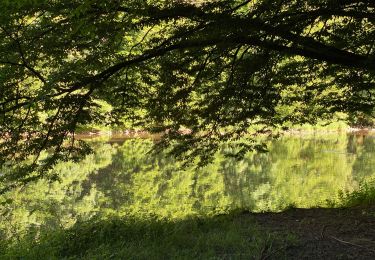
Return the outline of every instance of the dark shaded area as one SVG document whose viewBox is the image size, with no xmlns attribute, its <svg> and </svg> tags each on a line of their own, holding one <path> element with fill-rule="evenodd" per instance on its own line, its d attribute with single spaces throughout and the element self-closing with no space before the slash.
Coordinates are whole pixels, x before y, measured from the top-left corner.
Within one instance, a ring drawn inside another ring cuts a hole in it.
<svg viewBox="0 0 375 260">
<path fill-rule="evenodd" d="M 321 208 L 309 209 L 293 209 L 280 213 L 272 213 L 252 214 L 248 217 L 254 217 L 259 225 L 265 230 L 271 230 L 276 233 L 289 232 L 297 236 L 298 243 L 286 249 L 286 253 L 287 259 L 375 259 L 375 223 L 374 218 L 375 210 L 375 206 L 369 207 L 360 207 L 345 209 L 325 209 Z"/>
</svg>

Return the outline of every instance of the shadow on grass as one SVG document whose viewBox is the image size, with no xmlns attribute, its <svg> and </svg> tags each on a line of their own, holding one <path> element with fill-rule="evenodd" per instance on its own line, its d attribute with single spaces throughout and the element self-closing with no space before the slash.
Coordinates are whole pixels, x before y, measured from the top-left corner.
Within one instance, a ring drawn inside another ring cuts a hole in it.
<svg viewBox="0 0 375 260">
<path fill-rule="evenodd" d="M 229 215 L 206 218 L 194 218 L 176 221 L 146 220 L 139 220 L 132 218 L 116 218 L 104 220 L 92 220 L 88 222 L 77 223 L 74 227 L 67 230 L 53 230 L 40 234 L 38 239 L 31 235 L 27 236 L 21 241 L 7 245 L 3 244 L 0 253 L 0 259 L 275 259 L 283 259 L 286 247 L 293 242 L 293 238 L 289 235 L 267 233 L 258 229 L 252 217 L 247 214 L 229 214 Z"/>
</svg>

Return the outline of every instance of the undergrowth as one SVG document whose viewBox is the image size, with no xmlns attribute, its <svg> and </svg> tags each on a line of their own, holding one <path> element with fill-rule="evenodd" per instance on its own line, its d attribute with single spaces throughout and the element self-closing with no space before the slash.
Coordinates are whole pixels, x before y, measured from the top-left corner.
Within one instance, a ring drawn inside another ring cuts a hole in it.
<svg viewBox="0 0 375 260">
<path fill-rule="evenodd" d="M 347 208 L 359 206 L 370 206 L 375 205 L 375 179 L 373 179 L 368 181 L 359 183 L 359 188 L 353 191 L 339 191 L 338 196 L 337 201 L 327 200 L 328 207 L 338 207 Z"/>
<path fill-rule="evenodd" d="M 74 227 L 67 230 L 54 230 L 40 234 L 38 239 L 26 236 L 22 241 L 7 245 L 3 242 L 1 246 L 0 259 L 271 259 L 283 259 L 286 247 L 294 241 L 293 236 L 286 234 L 275 235 L 268 232 L 261 231 L 257 228 L 253 219 L 247 215 L 241 214 L 232 214 L 224 216 L 218 216 L 210 218 L 195 218 L 176 221 L 150 220 L 141 220 L 125 218 L 116 218 L 105 220 L 92 221 L 77 223 Z"/>
</svg>

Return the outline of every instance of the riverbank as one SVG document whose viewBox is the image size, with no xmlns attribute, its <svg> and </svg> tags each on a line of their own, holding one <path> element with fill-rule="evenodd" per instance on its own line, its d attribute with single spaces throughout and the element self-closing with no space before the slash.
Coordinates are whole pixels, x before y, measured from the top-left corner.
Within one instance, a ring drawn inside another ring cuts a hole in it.
<svg viewBox="0 0 375 260">
<path fill-rule="evenodd" d="M 370 135 L 375 134 L 375 128 L 367 127 L 357 128 L 359 127 L 350 127 L 346 125 L 335 125 L 328 126 L 324 127 L 322 126 L 318 127 L 307 125 L 309 126 L 295 127 L 283 131 L 279 130 L 282 134 L 287 135 L 296 135 L 317 133 L 321 134 L 328 133 L 326 134 L 336 133 L 340 133 L 363 134 Z M 106 130 L 92 129 L 90 130 L 82 130 L 77 132 L 78 138 L 88 139 L 97 137 L 108 136 L 128 138 L 143 138 L 156 137 L 160 138 L 162 135 L 162 133 L 158 134 L 152 134 L 144 130 Z M 190 133 L 190 129 L 183 129 L 179 132 L 182 134 L 186 134 Z"/>
<path fill-rule="evenodd" d="M 375 259 L 375 206 L 358 206 L 353 208 L 331 209 L 320 208 L 310 209 L 289 209 L 280 213 L 251 213 L 247 212 L 235 213 L 208 218 L 196 218 L 177 221 L 164 221 L 148 220 L 140 221 L 132 219 L 113 219 L 78 223 L 72 229 L 56 231 L 42 235 L 39 242 L 25 240 L 10 248 L 2 250 L 1 259 L 13 259 L 17 258 L 30 259 L 167 259 L 205 259 L 209 258 L 218 259 Z"/>
</svg>

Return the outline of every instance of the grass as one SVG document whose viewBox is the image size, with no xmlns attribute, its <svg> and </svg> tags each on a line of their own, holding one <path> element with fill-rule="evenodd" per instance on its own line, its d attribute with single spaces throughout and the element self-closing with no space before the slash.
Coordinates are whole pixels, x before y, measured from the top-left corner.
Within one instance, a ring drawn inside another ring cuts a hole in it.
<svg viewBox="0 0 375 260">
<path fill-rule="evenodd" d="M 356 190 L 351 192 L 340 192 L 339 195 L 339 206 L 344 207 L 366 206 L 370 206 L 375 204 L 375 179 L 369 181 L 361 183 L 359 186 L 359 189 Z"/>
<path fill-rule="evenodd" d="M 0 246 L 0 259 L 263 259 L 268 258 L 283 259 L 285 248 L 294 241 L 293 237 L 287 234 L 280 234 L 276 235 L 259 229 L 249 215 L 243 214 L 230 214 L 230 215 L 205 218 L 194 218 L 176 221 L 154 220 L 139 220 L 131 218 L 115 218 L 111 219 L 78 223 L 72 228 L 67 230 L 58 230 L 42 233 L 37 241 L 33 236 L 26 237 L 21 241 L 12 244 Z"/>
</svg>

